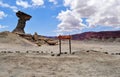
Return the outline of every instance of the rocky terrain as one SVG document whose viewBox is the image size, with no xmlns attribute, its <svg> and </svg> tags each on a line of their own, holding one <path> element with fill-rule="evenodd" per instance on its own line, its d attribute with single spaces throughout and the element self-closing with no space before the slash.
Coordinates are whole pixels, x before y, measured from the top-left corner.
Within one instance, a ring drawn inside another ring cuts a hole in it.
<svg viewBox="0 0 120 77">
<path fill-rule="evenodd" d="M 41 46 L 40 47 L 33 43 L 27 40 L 16 34 L 15 34 L 8 32 L 1 32 L 0 35 L 0 77 L 120 77 L 120 47 L 120 43 L 115 41 L 116 42 L 111 42 L 105 41 L 107 42 L 93 41 L 78 41 L 72 40 L 72 54 L 69 54 L 68 40 L 63 40 L 62 43 L 62 53 L 59 57 L 59 45 L 54 45 L 44 44 Z"/>
<path fill-rule="evenodd" d="M 38 54 L 28 54 L 22 53 L 20 54 L 16 53 L 12 53 L 6 54 L 0 53 L 0 77 L 120 77 L 120 59 L 116 58 L 116 57 L 100 53 L 93 52 L 89 53 L 84 52 L 80 52 L 75 55 L 64 55 L 59 57 L 55 56 L 54 57 L 52 56 L 47 55 L 45 56 Z"/>
<path fill-rule="evenodd" d="M 8 31 L 4 31 L 6 32 L 0 32 L 0 43 L 14 45 L 22 45 L 25 46 L 23 45 L 30 46 L 37 46 L 35 44 L 23 38 L 16 34 L 12 33 Z"/>
</svg>

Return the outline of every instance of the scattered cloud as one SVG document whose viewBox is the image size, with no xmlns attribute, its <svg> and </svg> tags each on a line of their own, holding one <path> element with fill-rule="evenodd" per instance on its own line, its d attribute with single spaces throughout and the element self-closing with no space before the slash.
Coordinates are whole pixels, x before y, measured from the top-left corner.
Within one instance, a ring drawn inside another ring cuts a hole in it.
<svg viewBox="0 0 120 77">
<path fill-rule="evenodd" d="M 42 0 L 31 0 L 31 4 L 29 0 L 29 3 L 28 1 L 20 0 L 16 0 L 16 5 L 21 6 L 24 8 L 34 7 L 38 7 L 44 5 L 44 1 Z"/>
<path fill-rule="evenodd" d="M 49 0 L 49 2 L 51 2 L 56 5 L 57 4 L 58 4 L 57 0 Z"/>
<path fill-rule="evenodd" d="M 6 26 L 0 25 L 0 29 L 7 28 L 9 26 Z"/>
<path fill-rule="evenodd" d="M 30 4 L 26 1 L 21 0 L 17 0 L 16 3 L 16 4 L 25 8 L 31 7 L 31 5 L 28 5 Z"/>
<path fill-rule="evenodd" d="M 31 4 L 27 2 L 29 1 L 22 0 L 16 0 L 16 5 L 21 6 L 24 8 L 34 7 L 39 6 L 40 6 L 44 5 L 44 1 L 42 0 L 31 0 L 32 3 Z M 9 8 L 13 10 L 13 12 L 17 12 L 18 11 L 18 7 L 17 6 L 13 6 L 6 3 L 5 3 L 1 0 L 0 3 L 1 8 L 2 7 Z"/>
<path fill-rule="evenodd" d="M 75 30 L 77 30 L 81 28 L 82 29 L 83 28 L 83 26 L 82 27 L 81 27 L 81 23 L 82 25 L 87 25 L 86 26 L 84 26 L 85 27 L 93 27 L 98 25 L 101 26 L 99 25 L 106 26 L 111 26 L 116 27 L 120 26 L 120 10 L 119 12 L 120 6 L 120 1 L 118 0 L 64 0 L 64 6 L 70 10 L 67 10 L 63 12 L 61 12 L 59 13 L 57 18 L 62 22 L 59 25 L 58 23 L 58 28 L 59 30 L 64 32 L 65 31 L 69 29 L 71 31 L 72 31 L 76 28 L 79 28 Z M 85 23 L 83 23 L 78 19 L 82 19 L 83 18 L 87 18 L 86 22 L 90 23 L 88 24 L 90 25 L 83 24 Z M 69 28 L 67 28 L 68 26 L 69 24 Z M 70 13 L 67 12 L 69 11 Z M 65 14 L 66 12 L 66 16 Z M 64 18 L 61 18 L 62 17 Z M 72 21 L 69 21 L 70 20 Z"/>
<path fill-rule="evenodd" d="M 7 16 L 7 14 L 6 14 L 2 11 L 0 11 L 0 19 L 1 19 Z"/>
<path fill-rule="evenodd" d="M 0 6 L 3 7 L 12 9 L 15 13 L 16 11 L 17 13 L 18 9 L 16 6 L 12 6 L 6 3 L 3 3 L 1 0 L 0 2 Z"/>
<path fill-rule="evenodd" d="M 42 6 L 44 3 L 44 1 L 42 0 L 32 0 L 32 5 L 35 6 Z"/>
<path fill-rule="evenodd" d="M 75 31 L 79 31 L 86 26 L 83 24 L 82 23 L 82 19 L 78 18 L 79 17 L 75 15 L 72 11 L 68 10 L 65 11 L 61 11 L 61 13 L 59 13 L 59 15 L 57 17 L 61 22 L 58 26 L 57 32 L 61 34 Z"/>
</svg>

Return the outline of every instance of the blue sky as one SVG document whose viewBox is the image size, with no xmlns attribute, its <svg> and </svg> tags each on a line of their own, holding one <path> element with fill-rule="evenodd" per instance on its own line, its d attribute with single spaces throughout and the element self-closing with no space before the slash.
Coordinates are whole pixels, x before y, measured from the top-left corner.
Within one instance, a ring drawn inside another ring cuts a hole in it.
<svg viewBox="0 0 120 77">
<path fill-rule="evenodd" d="M 53 36 L 61 34 L 75 34 L 88 31 L 97 31 L 116 30 L 120 30 L 120 10 L 119 12 L 120 6 L 120 1 L 118 0 L 0 0 L 0 31 L 5 31 L 3 30 L 11 31 L 16 27 L 18 20 L 15 13 L 19 10 L 24 12 L 32 16 L 32 18 L 28 21 L 26 23 L 25 32 L 30 34 L 34 34 L 34 32 L 36 32 L 41 35 L 49 36 Z"/>
</svg>

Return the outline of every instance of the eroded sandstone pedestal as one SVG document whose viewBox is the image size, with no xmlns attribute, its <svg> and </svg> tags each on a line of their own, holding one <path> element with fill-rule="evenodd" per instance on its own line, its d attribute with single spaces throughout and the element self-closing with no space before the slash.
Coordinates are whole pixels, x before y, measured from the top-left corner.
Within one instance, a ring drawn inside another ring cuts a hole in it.
<svg viewBox="0 0 120 77">
<path fill-rule="evenodd" d="M 23 12 L 19 11 L 16 13 L 17 18 L 18 17 L 19 18 L 18 23 L 16 27 L 12 32 L 14 33 L 23 34 L 25 33 L 24 29 L 26 24 L 26 21 L 30 20 L 31 16 Z"/>
</svg>

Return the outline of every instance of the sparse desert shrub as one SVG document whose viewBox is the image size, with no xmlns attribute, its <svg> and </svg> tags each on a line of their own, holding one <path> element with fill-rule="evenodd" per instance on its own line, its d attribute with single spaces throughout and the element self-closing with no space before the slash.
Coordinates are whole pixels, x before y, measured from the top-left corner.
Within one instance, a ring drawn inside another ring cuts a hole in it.
<svg viewBox="0 0 120 77">
<path fill-rule="evenodd" d="M 73 56 L 75 53 L 76 52 L 72 52 Z"/>
<path fill-rule="evenodd" d="M 108 54 L 108 52 L 103 52 L 106 54 Z"/>
<path fill-rule="evenodd" d="M 55 56 L 55 54 L 51 54 L 51 56 Z"/>
<path fill-rule="evenodd" d="M 56 55 L 58 56 L 62 55 L 60 54 L 60 53 Z"/>
<path fill-rule="evenodd" d="M 67 54 L 67 52 L 64 52 L 64 54 Z"/>
<path fill-rule="evenodd" d="M 116 55 L 120 55 L 120 53 L 116 53 Z"/>
<path fill-rule="evenodd" d="M 115 53 L 111 53 L 111 55 L 115 55 Z"/>
<path fill-rule="evenodd" d="M 29 53 L 29 51 L 26 51 L 26 53 Z"/>
<path fill-rule="evenodd" d="M 11 53 L 12 53 L 14 52 L 8 51 L 6 52 Z"/>
<path fill-rule="evenodd" d="M 20 53 L 20 51 L 16 51 L 16 53 Z"/>
<path fill-rule="evenodd" d="M 6 51 L 1 51 L 1 53 L 6 53 Z"/>
<path fill-rule="evenodd" d="M 88 49 L 86 52 L 90 52 Z"/>
<path fill-rule="evenodd" d="M 41 53 L 44 53 L 42 50 Z"/>
<path fill-rule="evenodd" d="M 36 53 L 39 53 L 39 51 L 36 51 Z"/>
</svg>

